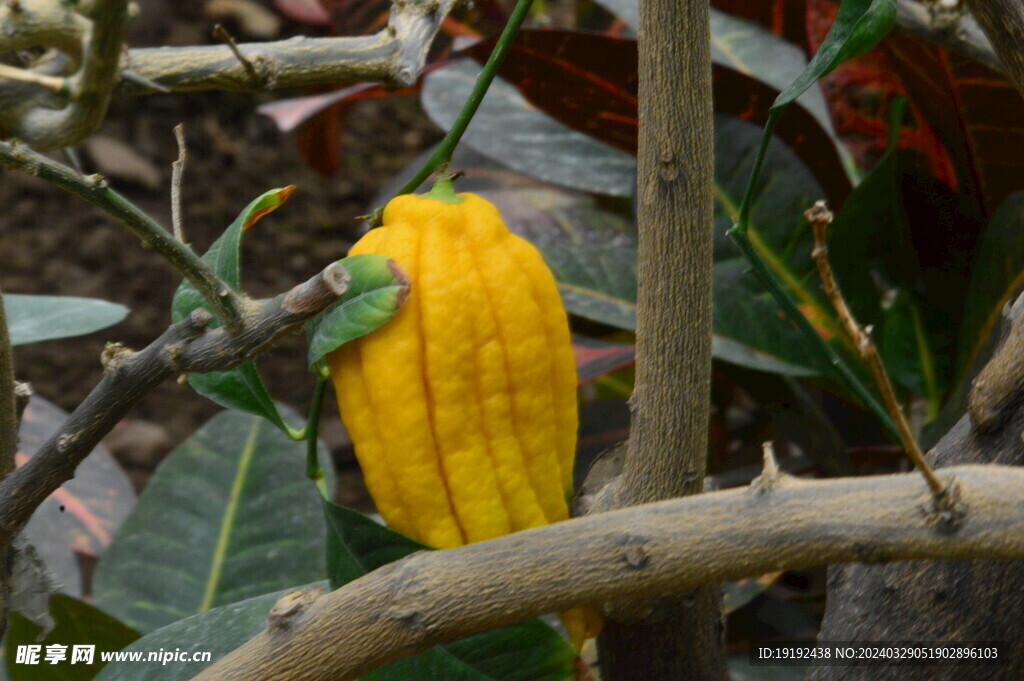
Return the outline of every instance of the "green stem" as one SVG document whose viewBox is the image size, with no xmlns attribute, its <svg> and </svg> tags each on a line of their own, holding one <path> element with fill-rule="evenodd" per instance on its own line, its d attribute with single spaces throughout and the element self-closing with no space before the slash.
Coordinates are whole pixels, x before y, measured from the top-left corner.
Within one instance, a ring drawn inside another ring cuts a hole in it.
<svg viewBox="0 0 1024 681">
<path fill-rule="evenodd" d="M 327 379 L 321 376 L 317 382 L 309 412 L 308 421 L 304 429 L 304 433 L 307 447 L 306 476 L 319 483 L 324 479 L 324 474 L 319 464 L 317 447 L 319 422 L 322 410 Z"/>
<path fill-rule="evenodd" d="M 749 214 L 753 201 L 753 197 L 768 147 L 771 141 L 778 118 L 784 108 L 777 111 L 771 112 L 766 123 L 761 142 L 740 208 L 737 223 L 732 229 L 732 233 L 746 235 L 749 224 Z"/>
<path fill-rule="evenodd" d="M 755 274 L 809 341 L 811 345 L 863 403 L 895 437 L 899 437 L 899 432 L 885 408 L 839 355 L 833 347 L 826 342 L 800 310 L 791 293 L 768 266 L 751 242 L 745 228 L 741 230 L 738 225 L 729 231 L 729 235 L 737 245 L 752 267 Z"/>
<path fill-rule="evenodd" d="M 518 0 L 501 35 L 479 75 L 470 94 L 451 127 L 433 154 L 414 176 L 397 192 L 396 196 L 412 193 L 439 167 L 450 162 L 452 154 L 472 120 L 511 47 L 515 37 L 533 4 L 533 0 Z M 383 210 L 379 208 L 370 215 L 370 225 L 379 226 Z"/>
<path fill-rule="evenodd" d="M 235 329 L 241 326 L 240 300 L 228 285 L 220 279 L 206 263 L 186 245 L 169 233 L 156 221 L 126 198 L 109 187 L 104 179 L 97 175 L 84 177 L 71 168 L 38 153 L 24 145 L 0 141 L 0 166 L 16 169 L 41 178 L 72 194 L 78 195 L 120 221 L 142 241 L 144 246 L 158 252 L 183 276 L 193 284 L 228 329 Z"/>
</svg>

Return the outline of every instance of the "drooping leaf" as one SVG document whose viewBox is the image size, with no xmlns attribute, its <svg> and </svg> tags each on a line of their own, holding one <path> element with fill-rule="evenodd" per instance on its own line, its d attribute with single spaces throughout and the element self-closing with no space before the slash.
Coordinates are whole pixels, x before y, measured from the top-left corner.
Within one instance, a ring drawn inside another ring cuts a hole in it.
<svg viewBox="0 0 1024 681">
<path fill-rule="evenodd" d="M 283 430 L 287 428 L 260 377 L 255 363 L 250 361 L 232 370 L 189 375 L 189 383 L 196 392 L 225 407 L 255 414 L 266 418 Z M 213 244 L 202 258 L 227 285 L 238 292 L 241 287 L 241 234 L 263 217 L 281 206 L 293 192 L 294 185 L 268 191 L 252 201 Z M 192 284 L 186 280 L 179 287 L 172 302 L 172 321 L 177 322 L 186 318 L 192 311 L 201 307 L 209 309 L 205 301 Z M 220 326 L 215 319 L 210 328 Z"/>
<path fill-rule="evenodd" d="M 635 159 L 629 154 L 622 152 L 571 129 L 538 111 L 516 88 L 499 78 L 494 81 L 463 138 L 463 142 L 480 152 L 516 170 L 548 182 L 592 192 L 617 196 L 631 196 L 635 182 Z M 461 59 L 429 74 L 425 81 L 421 99 L 427 113 L 435 123 L 446 129 L 452 124 L 472 88 L 481 67 L 470 59 Z"/>
<path fill-rule="evenodd" d="M 779 95 L 772 107 L 772 111 L 779 111 L 797 99 L 820 78 L 834 69 L 840 64 L 870 50 L 887 35 L 895 23 L 896 15 L 896 0 L 845 0 L 841 5 L 831 29 L 805 70 Z"/>
<path fill-rule="evenodd" d="M 10 681 L 37 681 L 42 678 L 52 681 L 92 681 L 105 666 L 100 653 L 119 651 L 140 637 L 138 633 L 104 612 L 82 601 L 63 594 L 53 594 L 50 599 L 50 612 L 55 624 L 54 628 L 41 639 L 42 628 L 16 613 L 12 613 L 5 641 L 4 656 Z M 18 646 L 41 645 L 37 664 L 17 664 Z M 63 659 L 53 663 L 45 661 L 48 650 L 61 651 Z M 87 654 L 86 647 L 93 647 L 92 657 L 76 657 Z M 62 650 L 50 646 L 64 646 Z"/>
<path fill-rule="evenodd" d="M 147 634 L 124 649 L 125 655 L 138 655 L 141 659 L 110 662 L 97 677 L 97 681 L 188 681 L 213 662 L 239 647 L 266 627 L 267 615 L 280 597 L 293 590 L 327 589 L 326 581 L 260 595 L 182 619 Z M 155 651 L 172 651 L 186 648 L 186 644 L 192 646 L 187 652 L 191 655 L 197 653 L 210 653 L 210 661 L 200 659 L 165 663 L 159 660 L 147 661 L 148 654 Z"/>
<path fill-rule="evenodd" d="M 311 366 L 342 344 L 373 331 L 391 319 L 406 299 L 410 284 L 409 280 L 393 261 L 382 255 L 364 254 L 346 257 L 338 262 L 345 266 L 351 277 L 349 288 L 343 297 L 306 326 L 309 339 L 308 361 Z"/>
<path fill-rule="evenodd" d="M 318 550 L 324 530 L 315 487 L 304 475 L 305 444 L 293 442 L 259 418 L 231 411 L 216 416 L 162 461 L 133 512 L 99 564 L 95 577 L 95 603 L 145 633 L 187 616 L 259 594 L 320 578 L 324 572 L 322 552 Z"/>
<path fill-rule="evenodd" d="M 125 318 L 129 311 L 125 306 L 96 299 L 59 296 L 14 294 L 4 293 L 3 300 L 11 342 L 14 346 L 43 341 L 84 335 L 112 326 Z"/>
<path fill-rule="evenodd" d="M 95 558 L 101 556 L 135 503 L 135 495 L 130 480 L 107 449 L 101 444 L 77 468 L 73 479 L 67 481 L 47 498 L 34 512 L 23 534 L 36 549 L 40 557 L 59 582 L 62 593 L 77 597 L 82 596 L 83 582 L 78 556 L 83 555 Z M 30 459 L 44 442 L 64 423 L 69 414 L 37 395 L 33 395 L 22 419 L 19 430 L 19 446 L 15 462 L 20 466 Z"/>
<path fill-rule="evenodd" d="M 800 369 L 795 375 L 808 375 L 828 370 L 809 346 L 809 341 L 783 313 L 778 304 L 757 278 L 749 273 L 746 260 L 725 234 L 738 219 L 738 209 L 760 141 L 760 131 L 743 120 L 716 116 L 715 225 L 715 262 L 714 275 L 715 333 L 746 347 L 753 355 L 762 354 Z M 749 225 L 753 244 L 775 274 L 789 289 L 820 335 L 830 342 L 842 339 L 842 333 L 829 306 L 820 293 L 815 266 L 811 258 L 812 236 L 802 212 L 823 194 L 814 177 L 782 144 L 774 143 L 768 147 L 763 173 L 753 192 Z M 777 370 L 752 361 L 744 363 L 747 367 L 772 371 Z M 734 362 L 736 357 L 722 357 Z"/>
<path fill-rule="evenodd" d="M 474 635 L 462 640 L 437 646 L 416 657 L 398 660 L 362 677 L 364 681 L 389 681 L 427 679 L 448 679 L 470 681 L 568 681 L 574 678 L 575 652 L 569 642 L 540 620 L 533 620 Z M 332 587 L 336 588 L 373 570 L 425 547 L 376 523 L 362 514 L 324 501 L 324 510 L 329 528 L 327 547 L 329 569 Z"/>
</svg>

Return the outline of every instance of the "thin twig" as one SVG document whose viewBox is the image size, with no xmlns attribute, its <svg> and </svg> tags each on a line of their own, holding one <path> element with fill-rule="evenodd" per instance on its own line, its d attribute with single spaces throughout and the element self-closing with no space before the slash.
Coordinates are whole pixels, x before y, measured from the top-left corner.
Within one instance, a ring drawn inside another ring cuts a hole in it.
<svg viewBox="0 0 1024 681">
<path fill-rule="evenodd" d="M 120 73 L 122 80 L 126 82 L 131 83 L 145 90 L 164 94 L 168 94 L 172 91 L 159 83 L 153 80 L 135 72 L 129 69 L 123 69 Z"/>
<path fill-rule="evenodd" d="M 853 339 L 861 357 L 868 366 L 878 386 L 887 409 L 897 427 L 901 442 L 910 459 L 919 469 L 936 497 L 944 496 L 949 488 L 935 473 L 927 462 L 896 395 L 883 362 L 869 332 L 857 322 L 843 296 L 830 265 L 827 246 L 827 233 L 834 216 L 823 201 L 819 201 L 804 214 L 812 226 L 815 244 L 812 254 L 821 277 L 823 290 L 835 309 L 842 325 Z"/>
<path fill-rule="evenodd" d="M 66 95 L 69 93 L 69 84 L 68 80 L 64 78 L 40 74 L 33 71 L 19 68 L 5 64 L 0 64 L 0 78 L 38 86 L 54 93 Z"/>
<path fill-rule="evenodd" d="M 16 169 L 41 178 L 94 204 L 119 221 L 137 236 L 145 246 L 161 254 L 178 272 L 192 283 L 228 328 L 235 329 L 241 325 L 242 298 L 224 282 L 189 248 L 178 240 L 151 217 L 120 194 L 109 187 L 102 177 L 95 175 L 85 177 L 71 169 L 21 144 L 0 141 L 0 167 Z"/>
<path fill-rule="evenodd" d="M 228 46 L 232 53 L 243 66 L 251 79 L 255 82 L 261 82 L 262 80 L 257 70 L 250 60 L 240 51 L 234 39 L 226 29 L 220 24 L 215 24 L 213 31 L 214 37 L 222 41 Z"/>
<path fill-rule="evenodd" d="M 175 238 L 185 244 L 181 212 L 181 183 L 187 160 L 187 150 L 184 135 L 184 123 L 180 123 L 173 128 L 178 148 L 178 159 L 172 163 L 171 197 L 172 227 Z"/>
<path fill-rule="evenodd" d="M 296 329 L 338 300 L 348 288 L 349 275 L 343 266 L 334 262 L 308 281 L 275 298 L 249 302 L 253 312 L 246 316 L 244 326 L 235 333 L 223 328 L 208 330 L 211 314 L 201 307 L 188 318 L 170 327 L 146 348 L 137 352 L 119 347 L 115 358 L 108 356 L 105 376 L 60 428 L 45 442 L 31 459 L 0 483 L 0 538 L 17 533 L 44 499 L 73 475 L 76 467 L 133 406 L 160 384 L 175 375 L 226 370 L 252 359 L 283 335 Z"/>
<path fill-rule="evenodd" d="M 199 674 L 194 681 L 294 681 L 355 679 L 391 660 L 420 653 L 431 646 L 527 618 L 572 607 L 668 593 L 780 570 L 846 562 L 876 562 L 912 559 L 1024 559 L 1024 471 L 1015 466 L 975 465 L 948 469 L 957 478 L 970 519 L 951 528 L 941 522 L 941 513 L 923 513 L 920 481 L 915 473 L 807 481 L 795 478 L 760 489 L 743 488 L 702 494 L 570 520 L 450 550 L 418 552 L 315 599 L 288 627 L 267 629 Z M 566 575 L 585 575 L 587 579 L 566 579 Z"/>
</svg>

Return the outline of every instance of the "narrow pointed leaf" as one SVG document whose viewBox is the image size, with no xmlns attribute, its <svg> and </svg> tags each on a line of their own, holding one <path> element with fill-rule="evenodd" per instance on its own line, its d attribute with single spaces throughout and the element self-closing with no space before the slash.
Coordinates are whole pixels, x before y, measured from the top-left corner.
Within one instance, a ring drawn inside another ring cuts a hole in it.
<svg viewBox="0 0 1024 681">
<path fill-rule="evenodd" d="M 475 635 L 462 640 L 437 646 L 416 657 L 399 660 L 363 676 L 363 681 L 414 681 L 424 679 L 446 679 L 456 681 L 568 681 L 574 678 L 575 652 L 569 642 L 540 620 L 533 620 Z M 332 587 L 336 588 L 373 570 L 425 547 L 376 523 L 360 513 L 324 501 L 324 509 L 329 527 L 327 548 Z"/>
<path fill-rule="evenodd" d="M 896 16 L 896 0 L 844 0 L 831 29 L 817 52 L 805 69 L 778 97 L 772 107 L 773 111 L 781 110 L 799 97 L 819 79 L 842 63 L 872 49 L 894 27 Z"/>
<path fill-rule="evenodd" d="M 96 299 L 58 296 L 10 294 L 4 293 L 3 300 L 11 342 L 15 346 L 48 340 L 84 335 L 109 327 L 123 320 L 129 312 L 128 308 L 118 304 Z"/>
<path fill-rule="evenodd" d="M 214 417 L 163 461 L 101 562 L 95 576 L 95 603 L 144 633 L 187 616 L 242 599 L 322 577 L 324 569 L 322 552 L 323 520 L 318 505 L 316 488 L 304 475 L 305 443 L 295 443 L 261 419 L 229 410 Z"/>
<path fill-rule="evenodd" d="M 363 254 L 347 257 L 338 262 L 346 268 L 351 278 L 349 288 L 342 298 L 306 326 L 309 341 L 308 360 L 310 367 L 344 343 L 371 332 L 391 319 L 407 298 L 411 282 L 392 260 L 380 255 Z"/>
<path fill-rule="evenodd" d="M 196 392 L 225 407 L 263 416 L 283 430 L 287 428 L 259 375 L 255 362 L 248 362 L 232 370 L 189 375 L 189 382 Z M 241 290 L 241 234 L 263 217 L 281 206 L 293 192 L 294 185 L 266 192 L 252 201 L 212 245 L 202 259 L 235 291 Z M 186 318 L 192 311 L 201 307 L 209 309 L 199 292 L 186 279 L 179 287 L 172 302 L 172 320 L 176 322 Z M 215 328 L 220 324 L 215 320 L 210 328 Z"/>
</svg>

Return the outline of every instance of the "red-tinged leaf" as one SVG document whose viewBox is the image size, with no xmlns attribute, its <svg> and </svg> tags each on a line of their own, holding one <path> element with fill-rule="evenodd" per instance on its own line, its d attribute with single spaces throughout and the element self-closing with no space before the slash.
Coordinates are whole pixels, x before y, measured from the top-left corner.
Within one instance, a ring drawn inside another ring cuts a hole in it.
<svg viewBox="0 0 1024 681">
<path fill-rule="evenodd" d="M 750 0 L 712 0 L 712 7 L 734 16 L 756 22 L 767 28 L 777 35 L 798 46 L 806 46 L 807 39 L 805 19 L 805 0 L 770 0 L 759 2 L 750 2 Z"/>
<path fill-rule="evenodd" d="M 342 35 L 363 35 L 373 33 L 387 25 L 388 12 L 390 7 L 390 0 L 319 0 L 330 19 L 330 23 L 336 32 Z"/>
<path fill-rule="evenodd" d="M 114 535 L 135 504 L 135 495 L 127 476 L 104 447 L 98 447 L 79 465 L 74 479 L 68 481 L 46 499 L 33 515 L 26 529 L 26 535 L 63 586 L 64 592 L 77 596 L 82 594 L 82 583 L 76 554 L 99 556 L 109 544 Z M 16 456 L 16 464 L 23 465 L 67 418 L 68 414 L 39 396 L 33 396 L 23 418 L 19 432 L 19 450 Z"/>
<path fill-rule="evenodd" d="M 884 43 L 895 71 L 899 75 L 911 101 L 917 104 L 917 115 L 935 130 L 951 157 L 951 164 L 959 181 L 959 193 L 973 199 L 987 216 L 1008 196 L 1021 188 L 1021 177 L 1024 172 L 1024 124 L 1024 100 L 1009 81 L 982 65 L 962 57 L 902 36 L 893 35 Z"/>
<path fill-rule="evenodd" d="M 533 30 L 520 33 L 501 70 L 502 77 L 517 87 L 527 100 L 560 122 L 625 151 L 635 154 L 637 135 L 637 50 L 635 40 L 600 34 L 558 30 Z M 828 135 L 807 111 L 794 106 L 780 121 L 776 132 L 812 170 L 825 189 L 832 204 L 839 207 L 849 192 L 850 186 L 834 145 Z M 762 125 L 778 92 L 749 76 L 716 64 L 714 68 L 716 111 L 735 115 Z M 487 40 L 467 48 L 466 53 L 482 63 L 490 53 L 495 40 Z"/>
<path fill-rule="evenodd" d="M 589 383 L 608 374 L 630 365 L 635 361 L 635 346 L 627 343 L 614 343 L 583 336 L 578 336 L 573 338 L 573 349 L 576 360 L 578 379 L 580 385 Z"/>
<path fill-rule="evenodd" d="M 299 155 L 307 165 L 327 178 L 337 173 L 340 162 L 341 135 L 343 124 L 343 119 L 348 115 L 349 102 L 336 103 L 312 117 L 299 127 L 296 137 L 296 145 Z"/>
<path fill-rule="evenodd" d="M 331 18 L 319 0 L 274 0 L 274 7 L 285 16 L 294 21 L 311 26 L 331 26 Z"/>
<path fill-rule="evenodd" d="M 254 205 L 250 206 L 247 214 L 242 225 L 243 231 L 247 230 L 266 215 L 276 210 L 285 203 L 296 188 L 293 184 L 282 188 L 268 191 L 261 196 Z"/>
<path fill-rule="evenodd" d="M 477 30 L 465 23 L 457 20 L 450 16 L 446 16 L 441 25 L 441 30 L 452 37 L 456 37 L 480 39 L 484 36 Z"/>
<path fill-rule="evenodd" d="M 896 69 L 883 50 L 875 50 L 841 65 L 821 79 L 821 87 L 825 93 L 836 132 L 862 168 L 872 168 L 884 154 L 888 145 L 889 104 L 894 98 L 906 96 L 906 91 Z M 916 151 L 927 164 L 930 174 L 955 190 L 958 182 L 951 160 L 942 141 L 921 115 L 920 109 L 911 100 L 910 109 L 916 122 L 914 126 L 905 128 L 901 135 L 899 149 Z M 817 51 L 831 27 L 839 5 L 831 0 L 809 0 L 807 8 L 807 36 L 810 49 Z"/>
<path fill-rule="evenodd" d="M 421 87 L 419 83 L 412 87 L 393 90 L 388 90 L 375 83 L 362 83 L 331 92 L 275 101 L 259 106 L 256 111 L 271 118 L 281 132 L 290 132 L 299 127 L 302 123 L 335 104 L 343 102 L 352 102 L 371 99 L 412 96 L 418 95 Z"/>
</svg>

